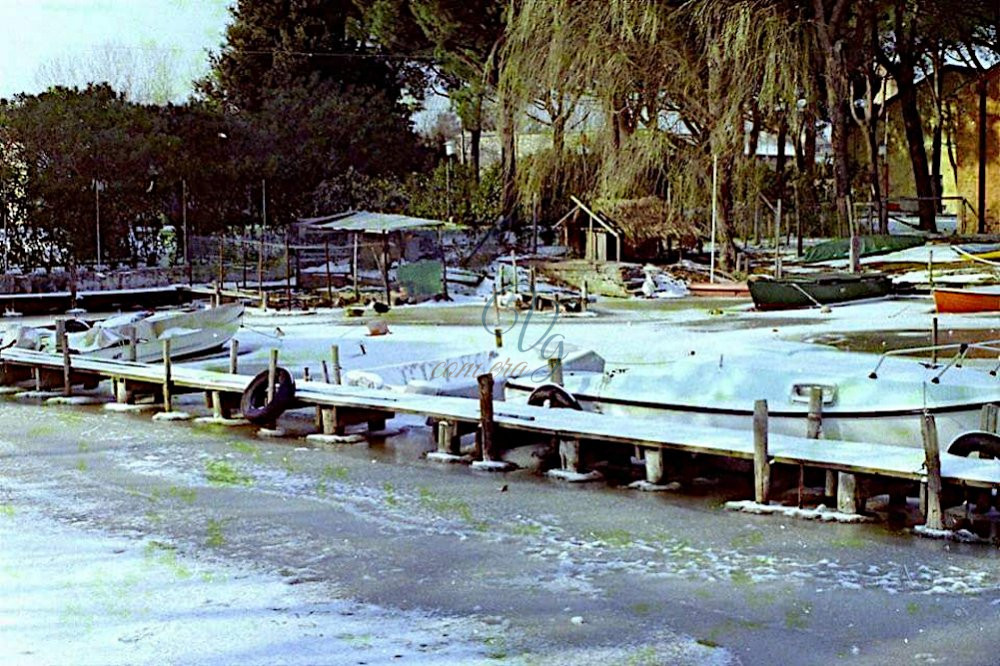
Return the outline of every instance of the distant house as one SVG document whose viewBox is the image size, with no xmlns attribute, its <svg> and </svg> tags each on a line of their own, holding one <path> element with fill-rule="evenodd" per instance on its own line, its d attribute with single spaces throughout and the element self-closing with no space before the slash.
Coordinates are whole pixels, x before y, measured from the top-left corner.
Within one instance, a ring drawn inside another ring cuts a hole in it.
<svg viewBox="0 0 1000 666">
<path fill-rule="evenodd" d="M 943 110 L 940 172 L 941 211 L 958 216 L 960 233 L 975 233 L 978 224 L 980 144 L 980 99 L 984 93 L 986 104 L 986 147 L 985 230 L 990 233 L 1000 233 L 1000 64 L 984 72 L 963 66 L 949 65 L 942 69 Z M 883 195 L 906 210 L 915 210 L 916 189 L 898 98 L 890 81 L 886 105 L 888 133 L 884 121 L 880 126 L 882 152 L 881 181 Z M 921 109 L 926 151 L 930 163 L 932 151 L 934 114 L 933 94 L 934 78 L 928 77 L 919 82 L 918 98 Z M 854 126 L 851 142 L 852 157 L 859 164 L 868 164 L 868 158 L 864 135 Z"/>
</svg>

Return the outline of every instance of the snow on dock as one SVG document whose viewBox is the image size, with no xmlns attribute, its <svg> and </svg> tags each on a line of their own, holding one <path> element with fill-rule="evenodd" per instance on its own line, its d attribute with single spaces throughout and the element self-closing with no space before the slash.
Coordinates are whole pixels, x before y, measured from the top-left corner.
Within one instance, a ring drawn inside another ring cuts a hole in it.
<svg viewBox="0 0 1000 666">
<path fill-rule="evenodd" d="M 1000 460 L 965 458 L 937 451 L 936 433 L 933 442 L 933 460 L 926 450 L 881 444 L 767 434 L 766 417 L 750 431 L 704 426 L 658 419 L 640 419 L 492 401 L 492 377 L 479 379 L 480 399 L 373 389 L 316 381 L 298 381 L 295 391 L 294 408 L 313 407 L 320 411 L 322 432 L 331 437 L 344 436 L 347 426 L 367 423 L 370 431 L 384 429 L 385 421 L 401 413 L 418 415 L 433 420 L 440 454 L 457 456 L 460 435 L 478 431 L 484 462 L 501 462 L 492 442 L 494 430 L 527 433 L 560 440 L 564 471 L 584 473 L 578 467 L 580 442 L 601 442 L 635 447 L 644 453 L 649 484 L 663 482 L 663 453 L 668 450 L 754 461 L 758 500 L 766 503 L 771 465 L 789 465 L 825 469 L 830 474 L 842 474 L 842 484 L 873 483 L 877 480 L 915 483 L 939 493 L 940 486 L 1000 488 Z M 235 404 L 254 378 L 236 373 L 65 355 L 15 349 L 0 350 L 0 383 L 9 384 L 34 377 L 36 390 L 61 386 L 68 395 L 73 384 L 112 379 L 119 402 L 134 400 L 137 394 L 164 396 L 164 411 L 170 411 L 170 395 L 182 392 L 206 392 L 214 405 Z M 230 370 L 236 370 L 235 354 L 231 355 Z M 277 352 L 272 352 L 272 364 L 276 364 Z"/>
</svg>

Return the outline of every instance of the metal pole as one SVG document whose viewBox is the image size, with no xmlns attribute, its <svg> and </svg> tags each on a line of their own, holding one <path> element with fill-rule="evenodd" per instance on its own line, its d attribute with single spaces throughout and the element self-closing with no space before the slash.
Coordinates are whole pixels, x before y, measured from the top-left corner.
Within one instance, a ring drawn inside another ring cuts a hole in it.
<svg viewBox="0 0 1000 666">
<path fill-rule="evenodd" d="M 712 186 L 711 239 L 712 245 L 712 249 L 710 257 L 710 283 L 714 283 L 715 271 L 716 249 L 717 217 L 717 172 L 718 164 L 717 155 L 713 155 Z"/>
<path fill-rule="evenodd" d="M 188 226 L 187 223 L 187 197 L 186 180 L 182 179 L 182 230 L 184 247 L 183 245 L 183 259 L 186 266 L 190 264 L 189 257 Z"/>
<path fill-rule="evenodd" d="M 100 221 L 100 182 L 95 180 L 95 208 L 96 230 L 96 241 L 97 263 L 98 267 L 101 263 L 101 244 Z"/>
</svg>

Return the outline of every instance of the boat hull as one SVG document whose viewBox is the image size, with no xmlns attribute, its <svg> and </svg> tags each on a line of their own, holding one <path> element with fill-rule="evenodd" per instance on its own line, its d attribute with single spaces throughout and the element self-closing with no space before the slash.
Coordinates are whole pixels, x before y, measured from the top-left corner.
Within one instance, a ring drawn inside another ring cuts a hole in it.
<svg viewBox="0 0 1000 666">
<path fill-rule="evenodd" d="M 934 289 L 933 294 L 937 313 L 971 313 L 1000 311 L 1000 292 L 985 292 L 969 290 L 947 289 Z"/>
<path fill-rule="evenodd" d="M 877 432 L 877 442 L 922 449 L 921 417 L 922 409 L 908 412 L 895 412 L 840 415 L 834 413 L 822 415 L 822 438 L 847 441 L 872 441 Z M 699 409 L 686 406 L 679 406 L 625 403 L 573 394 L 585 411 L 629 418 L 657 419 L 667 422 L 680 422 L 689 425 L 734 429 L 753 432 L 753 411 Z M 928 410 L 935 418 L 940 443 L 944 449 L 959 435 L 979 428 L 982 404 L 971 404 L 962 406 Z M 770 412 L 768 419 L 768 432 L 791 436 L 806 436 L 808 423 L 807 412 Z M 515 402 L 525 403 L 530 392 L 522 386 L 512 386 L 509 382 L 506 388 L 506 399 Z"/>
<path fill-rule="evenodd" d="M 833 304 L 866 299 L 881 298 L 890 294 L 892 290 L 891 280 L 884 276 L 869 276 L 834 278 L 820 278 L 813 280 L 774 280 L 764 279 L 752 280 L 749 284 L 750 294 L 757 309 L 768 310 L 813 307 L 818 303 L 822 305 Z"/>
<path fill-rule="evenodd" d="M 136 344 L 136 362 L 156 362 L 163 360 L 163 340 L 169 338 L 171 342 L 170 358 L 182 358 L 202 354 L 222 347 L 233 337 L 241 326 L 244 306 L 240 304 L 231 304 L 190 313 L 172 314 L 160 322 L 150 319 L 151 337 L 142 340 Z M 82 352 L 82 356 L 119 360 L 128 360 L 130 355 L 128 345 L 116 346 Z"/>
</svg>

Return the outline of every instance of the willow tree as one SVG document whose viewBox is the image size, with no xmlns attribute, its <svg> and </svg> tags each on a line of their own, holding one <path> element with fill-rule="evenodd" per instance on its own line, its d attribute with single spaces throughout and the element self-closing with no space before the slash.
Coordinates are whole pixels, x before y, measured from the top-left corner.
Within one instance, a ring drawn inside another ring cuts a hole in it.
<svg viewBox="0 0 1000 666">
<path fill-rule="evenodd" d="M 731 265 L 736 251 L 733 242 L 733 172 L 744 155 L 744 123 L 748 109 L 759 108 L 770 114 L 777 108 L 789 108 L 801 93 L 804 78 L 800 72 L 807 62 L 797 43 L 798 27 L 776 0 L 691 0 L 686 3 L 624 0 L 521 0 L 510 22 L 502 84 L 526 105 L 540 90 L 581 89 L 605 110 L 604 130 L 593 144 L 600 160 L 594 198 L 635 199 L 670 196 L 674 214 L 701 211 L 696 222 L 707 232 L 713 158 L 718 160 L 719 238 L 723 248 L 722 265 Z"/>
</svg>

